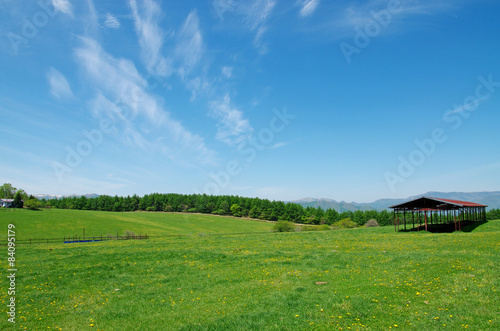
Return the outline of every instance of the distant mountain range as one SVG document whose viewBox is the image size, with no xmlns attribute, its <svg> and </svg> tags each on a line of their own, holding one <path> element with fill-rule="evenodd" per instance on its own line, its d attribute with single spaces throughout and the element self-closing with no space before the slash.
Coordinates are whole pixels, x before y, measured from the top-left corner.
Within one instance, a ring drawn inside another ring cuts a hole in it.
<svg viewBox="0 0 500 331">
<path fill-rule="evenodd" d="M 432 191 L 426 193 L 406 198 L 394 199 L 380 199 L 370 203 L 347 202 L 343 201 L 339 202 L 335 200 L 323 198 L 316 199 L 314 198 L 307 198 L 291 201 L 306 207 L 320 207 L 324 209 L 334 209 L 339 212 L 348 211 L 354 211 L 359 210 L 363 211 L 368 210 L 376 210 L 380 211 L 397 204 L 424 196 L 439 198 L 474 202 L 486 205 L 488 206 L 487 210 L 500 208 L 500 191 L 488 192 L 438 192 Z"/>
</svg>

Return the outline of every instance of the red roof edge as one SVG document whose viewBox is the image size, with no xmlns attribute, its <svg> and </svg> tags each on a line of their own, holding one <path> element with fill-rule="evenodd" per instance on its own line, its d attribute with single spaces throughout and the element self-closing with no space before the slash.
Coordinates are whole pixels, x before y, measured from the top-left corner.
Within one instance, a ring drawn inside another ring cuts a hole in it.
<svg viewBox="0 0 500 331">
<path fill-rule="evenodd" d="M 428 198 L 436 200 L 450 203 L 463 206 L 466 207 L 489 207 L 486 205 L 484 205 L 472 202 L 456 200 L 439 198 L 432 197 L 428 197 Z"/>
</svg>

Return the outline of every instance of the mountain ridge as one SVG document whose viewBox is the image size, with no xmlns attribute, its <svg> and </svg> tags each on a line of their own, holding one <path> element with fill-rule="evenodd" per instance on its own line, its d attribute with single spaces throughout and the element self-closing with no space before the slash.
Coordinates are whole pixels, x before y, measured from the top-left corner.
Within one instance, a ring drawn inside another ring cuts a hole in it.
<svg viewBox="0 0 500 331">
<path fill-rule="evenodd" d="M 326 198 L 306 198 L 295 200 L 289 202 L 297 203 L 305 207 L 320 207 L 324 209 L 333 208 L 339 212 L 348 211 L 354 211 L 359 210 L 363 211 L 368 210 L 375 210 L 380 211 L 388 208 L 393 205 L 425 196 L 439 198 L 474 202 L 487 205 L 487 210 L 500 208 L 500 191 L 476 192 L 447 192 L 429 191 L 429 192 L 408 197 L 409 198 L 384 198 L 373 201 L 374 202 L 365 203 L 338 201 Z"/>
</svg>

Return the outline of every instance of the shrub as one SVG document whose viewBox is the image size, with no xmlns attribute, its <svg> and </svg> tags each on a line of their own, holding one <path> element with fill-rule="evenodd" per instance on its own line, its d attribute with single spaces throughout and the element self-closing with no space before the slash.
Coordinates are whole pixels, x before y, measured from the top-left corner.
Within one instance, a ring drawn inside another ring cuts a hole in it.
<svg viewBox="0 0 500 331">
<path fill-rule="evenodd" d="M 330 229 L 329 225 L 325 224 L 321 225 L 306 225 L 299 227 L 300 231 L 323 231 L 330 230 Z"/>
<path fill-rule="evenodd" d="M 35 199 L 30 199 L 24 203 L 24 207 L 31 210 L 38 210 L 41 206 L 41 202 L 39 200 Z"/>
<path fill-rule="evenodd" d="M 300 231 L 318 231 L 318 227 L 314 225 L 304 225 L 300 227 Z"/>
<path fill-rule="evenodd" d="M 365 227 L 377 227 L 379 226 L 378 222 L 374 219 L 370 219 L 365 225 Z"/>
<path fill-rule="evenodd" d="M 330 230 L 330 226 L 327 224 L 323 224 L 319 226 L 319 231 L 325 231 Z"/>
<path fill-rule="evenodd" d="M 292 232 L 295 230 L 295 226 L 294 223 L 286 221 L 279 221 L 272 227 L 273 232 Z"/>
<path fill-rule="evenodd" d="M 340 228 L 354 228 L 358 225 L 349 218 L 345 218 L 335 223 L 334 224 L 335 227 Z"/>
</svg>

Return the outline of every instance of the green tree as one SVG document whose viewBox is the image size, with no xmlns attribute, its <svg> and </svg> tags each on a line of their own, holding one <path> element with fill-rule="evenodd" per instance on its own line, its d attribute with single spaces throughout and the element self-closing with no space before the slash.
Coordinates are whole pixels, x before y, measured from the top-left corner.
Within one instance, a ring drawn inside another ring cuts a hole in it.
<svg viewBox="0 0 500 331">
<path fill-rule="evenodd" d="M 18 190 L 18 193 L 17 191 L 14 197 L 13 204 L 14 209 L 15 208 L 23 208 L 23 203 L 21 194 Z"/>
<path fill-rule="evenodd" d="M 392 224 L 392 217 L 390 213 L 386 210 L 384 209 L 379 213 L 378 220 L 379 225 L 383 226 Z"/>
<path fill-rule="evenodd" d="M 35 198 L 27 200 L 24 204 L 24 207 L 31 210 L 38 210 L 42 205 L 42 203 L 37 199 Z"/>
<path fill-rule="evenodd" d="M 236 217 L 240 217 L 242 216 L 241 209 L 240 205 L 238 204 L 233 204 L 230 208 L 231 214 Z"/>
<path fill-rule="evenodd" d="M 16 188 L 11 185 L 13 184 L 8 183 L 4 183 L 0 188 L 0 198 L 5 199 L 13 199 L 17 190 Z"/>
<path fill-rule="evenodd" d="M 338 221 L 339 219 L 339 213 L 334 209 L 328 209 L 325 214 L 326 214 L 326 223 L 330 225 Z"/>
<path fill-rule="evenodd" d="M 230 208 L 229 204 L 227 200 L 223 200 L 220 204 L 218 213 L 222 215 L 226 215 L 230 213 Z"/>
<path fill-rule="evenodd" d="M 22 200 L 27 201 L 29 198 L 28 194 L 24 191 L 25 190 L 20 189 L 15 193 L 19 193 L 21 197 Z"/>
<path fill-rule="evenodd" d="M 364 212 L 360 211 L 361 210 L 356 210 L 353 215 L 352 221 L 356 223 L 359 226 L 365 225 L 366 221 Z"/>
</svg>

